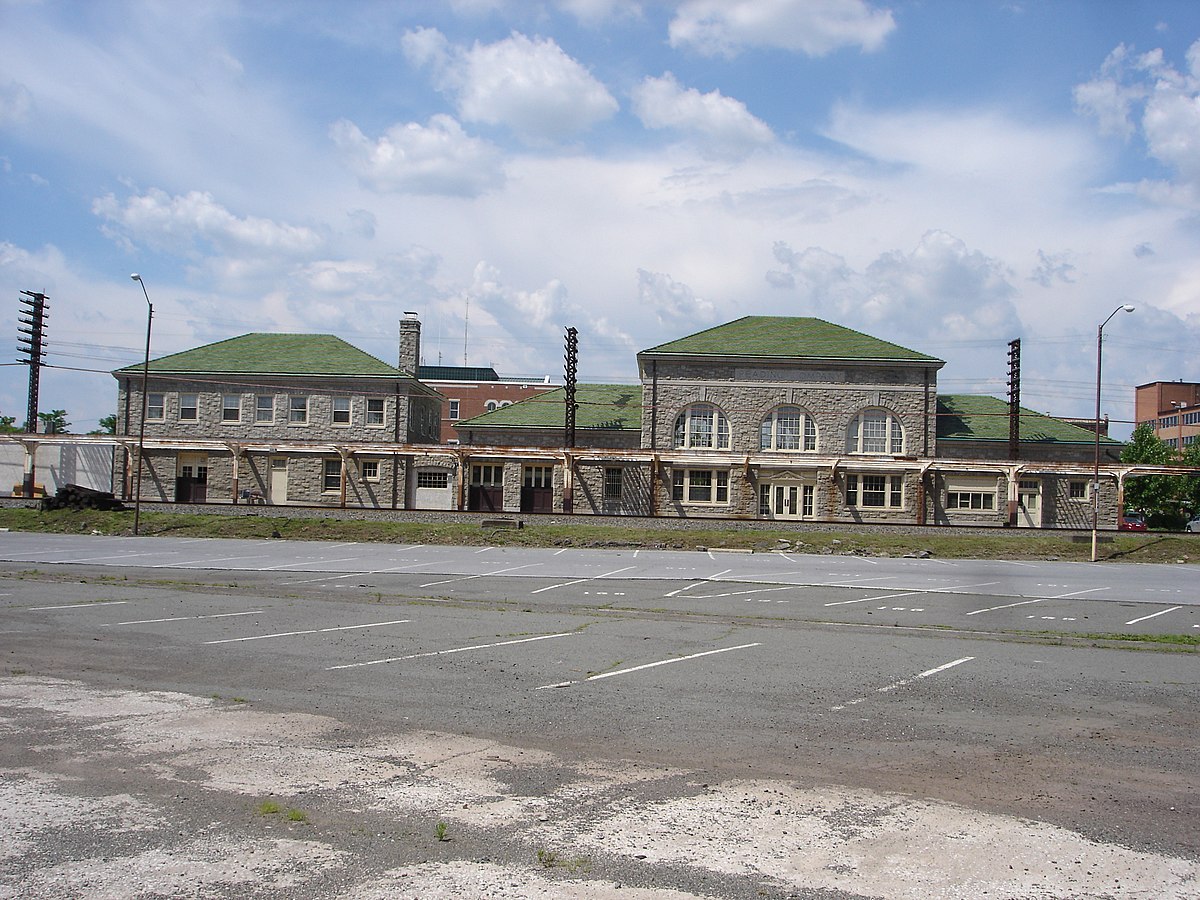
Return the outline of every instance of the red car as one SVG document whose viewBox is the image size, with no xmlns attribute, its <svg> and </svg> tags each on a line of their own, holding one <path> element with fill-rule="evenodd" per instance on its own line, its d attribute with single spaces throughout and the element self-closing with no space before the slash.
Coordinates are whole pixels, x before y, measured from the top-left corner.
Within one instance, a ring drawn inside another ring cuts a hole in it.
<svg viewBox="0 0 1200 900">
<path fill-rule="evenodd" d="M 1130 531 L 1143 532 L 1147 531 L 1147 525 L 1144 516 L 1138 513 L 1128 513 L 1121 517 L 1119 525 L 1119 530 L 1124 531 Z"/>
</svg>

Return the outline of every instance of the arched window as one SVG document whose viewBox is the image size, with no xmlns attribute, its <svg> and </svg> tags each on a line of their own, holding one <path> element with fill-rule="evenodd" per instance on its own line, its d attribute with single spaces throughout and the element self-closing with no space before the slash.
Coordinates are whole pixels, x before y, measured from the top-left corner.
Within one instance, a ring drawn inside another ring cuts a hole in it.
<svg viewBox="0 0 1200 900">
<path fill-rule="evenodd" d="M 801 408 L 793 406 L 776 407 L 760 424 L 760 449 L 780 451 L 815 451 L 817 447 L 817 429 L 811 415 Z"/>
<path fill-rule="evenodd" d="M 872 408 L 863 411 L 850 422 L 847 437 L 847 452 L 854 454 L 899 455 L 904 454 L 904 430 L 898 417 L 893 411 L 877 408 Z"/>
<path fill-rule="evenodd" d="M 712 404 L 695 404 L 683 410 L 676 419 L 674 430 L 674 448 L 679 449 L 712 449 L 725 450 L 730 449 L 730 431 L 729 420 Z"/>
<path fill-rule="evenodd" d="M 495 411 L 498 407 L 497 401 L 489 399 L 485 404 L 485 408 L 486 412 L 491 412 Z"/>
</svg>

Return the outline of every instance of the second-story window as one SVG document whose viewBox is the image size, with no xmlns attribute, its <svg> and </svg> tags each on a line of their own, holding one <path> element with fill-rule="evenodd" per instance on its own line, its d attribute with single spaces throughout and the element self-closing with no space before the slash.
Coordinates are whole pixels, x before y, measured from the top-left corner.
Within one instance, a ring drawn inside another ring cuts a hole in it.
<svg viewBox="0 0 1200 900">
<path fill-rule="evenodd" d="M 817 443 L 817 431 L 812 417 L 803 409 L 792 406 L 784 406 L 774 409 L 760 424 L 760 449 L 782 451 L 815 451 Z"/>
<path fill-rule="evenodd" d="M 289 397 L 289 405 L 288 420 L 290 424 L 305 424 L 308 420 L 308 396 L 293 395 Z"/>
<path fill-rule="evenodd" d="M 453 421 L 459 420 L 460 416 L 460 401 L 456 399 L 452 399 L 448 401 L 449 405 L 448 418 Z"/>
<path fill-rule="evenodd" d="M 349 397 L 334 397 L 332 400 L 332 422 L 336 425 L 349 425 L 351 422 L 351 402 Z"/>
<path fill-rule="evenodd" d="M 241 396 L 236 394 L 224 394 L 222 401 L 222 422 L 239 422 L 241 417 Z"/>
<path fill-rule="evenodd" d="M 257 395 L 256 400 L 255 421 L 259 423 L 274 423 L 275 411 L 274 405 L 275 401 L 274 395 Z"/>
<path fill-rule="evenodd" d="M 180 393 L 179 421 L 198 421 L 198 395 L 194 393 Z"/>
<path fill-rule="evenodd" d="M 147 420 L 163 420 L 165 417 L 165 394 L 161 393 L 151 392 L 147 394 L 146 417 Z"/>
<path fill-rule="evenodd" d="M 899 419 L 893 412 L 885 409 L 874 408 L 863 411 L 851 421 L 847 436 L 847 452 L 858 454 L 900 455 L 904 453 L 904 437 L 903 428 Z"/>
<path fill-rule="evenodd" d="M 710 404 L 693 404 L 679 414 L 675 423 L 674 434 L 674 446 L 678 449 L 712 449 L 725 450 L 730 449 L 730 430 L 729 421 L 720 410 Z"/>
<path fill-rule="evenodd" d="M 384 400 L 381 398 L 368 398 L 366 412 L 366 426 L 383 426 L 385 423 L 385 413 Z"/>
</svg>

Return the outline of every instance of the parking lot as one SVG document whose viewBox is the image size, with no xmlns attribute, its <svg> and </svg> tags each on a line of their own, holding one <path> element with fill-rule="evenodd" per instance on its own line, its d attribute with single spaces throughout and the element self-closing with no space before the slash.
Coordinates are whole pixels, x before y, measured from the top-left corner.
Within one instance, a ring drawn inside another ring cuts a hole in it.
<svg viewBox="0 0 1200 900">
<path fill-rule="evenodd" d="M 1168 643 L 1104 641 L 1098 634 L 1190 635 L 1200 624 L 1198 599 L 1184 590 L 1186 567 L 868 559 L 761 554 L 548 550 L 1 535 L 0 721 L 8 838 L 0 841 L 13 873 L 0 887 L 15 896 L 167 894 L 191 877 L 199 896 L 243 896 L 249 877 L 289 896 L 639 896 L 920 896 L 1195 896 L 1198 872 L 1196 739 L 1200 722 L 1195 656 Z M 216 871 L 198 865 L 197 834 L 229 857 Z M 119 836 L 98 836 L 95 822 L 125 822 Z"/>
</svg>

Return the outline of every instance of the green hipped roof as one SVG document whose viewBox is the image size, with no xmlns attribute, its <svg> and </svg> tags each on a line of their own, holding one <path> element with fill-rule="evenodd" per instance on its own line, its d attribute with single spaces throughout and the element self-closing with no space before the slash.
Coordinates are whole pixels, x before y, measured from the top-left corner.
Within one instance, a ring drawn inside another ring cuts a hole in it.
<svg viewBox="0 0 1200 900">
<path fill-rule="evenodd" d="M 604 429 L 628 431 L 641 431 L 642 389 L 640 385 L 576 384 L 576 429 Z M 457 423 L 457 427 L 499 427 L 560 428 L 564 426 L 566 389 L 562 387 Z"/>
<path fill-rule="evenodd" d="M 389 365 L 333 335 L 252 333 L 151 360 L 148 367 L 153 374 L 205 375 L 272 375 L 409 377 L 396 367 Z M 113 374 L 126 375 L 141 373 L 142 365 L 134 365 L 118 370 Z"/>
<path fill-rule="evenodd" d="M 945 361 L 816 318 L 798 317 L 748 316 L 642 351 L 647 354 L 734 356 L 766 358 L 816 358 L 820 359 L 910 361 L 942 366 Z"/>
<path fill-rule="evenodd" d="M 1009 437 L 1009 402 L 996 397 L 969 395 L 939 395 L 937 399 L 937 441 L 1007 441 Z M 1019 415 L 1021 442 L 1039 442 L 1085 444 L 1095 445 L 1095 434 L 1090 430 L 1073 425 L 1048 415 L 1021 408 Z M 1101 435 L 1101 444 L 1118 446 L 1119 441 Z"/>
</svg>

